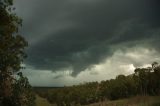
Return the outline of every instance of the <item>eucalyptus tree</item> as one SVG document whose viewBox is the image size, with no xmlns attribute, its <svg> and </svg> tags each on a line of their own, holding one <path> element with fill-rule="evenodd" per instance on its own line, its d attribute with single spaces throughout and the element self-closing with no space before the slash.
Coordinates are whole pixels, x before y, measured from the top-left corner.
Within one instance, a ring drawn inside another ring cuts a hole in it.
<svg viewBox="0 0 160 106">
<path fill-rule="evenodd" d="M 22 63 L 26 55 L 24 51 L 25 47 L 28 45 L 25 39 L 19 34 L 18 35 L 19 29 L 19 27 L 22 26 L 22 19 L 19 18 L 14 11 L 15 9 L 13 6 L 13 0 L 1 0 L 0 3 L 0 83 L 0 105 L 9 106 L 14 106 L 12 99 L 13 95 L 14 95 L 13 90 L 14 92 L 14 87 L 13 87 L 16 83 L 17 79 L 14 77 L 16 72 L 17 73 L 18 73 L 22 67 L 21 66 Z"/>
</svg>

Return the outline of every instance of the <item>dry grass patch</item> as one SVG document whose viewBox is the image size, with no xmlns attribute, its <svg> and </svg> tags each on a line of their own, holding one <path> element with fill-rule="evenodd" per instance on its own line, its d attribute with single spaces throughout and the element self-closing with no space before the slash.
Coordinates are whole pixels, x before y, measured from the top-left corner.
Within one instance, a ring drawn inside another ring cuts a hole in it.
<svg viewBox="0 0 160 106">
<path fill-rule="evenodd" d="M 103 102 L 95 103 L 96 104 L 86 105 L 89 106 L 160 106 L 160 96 L 154 96 L 156 97 L 152 96 L 138 96 L 131 98 L 127 99 L 123 99 L 114 101 L 107 101 L 107 100 Z"/>
</svg>

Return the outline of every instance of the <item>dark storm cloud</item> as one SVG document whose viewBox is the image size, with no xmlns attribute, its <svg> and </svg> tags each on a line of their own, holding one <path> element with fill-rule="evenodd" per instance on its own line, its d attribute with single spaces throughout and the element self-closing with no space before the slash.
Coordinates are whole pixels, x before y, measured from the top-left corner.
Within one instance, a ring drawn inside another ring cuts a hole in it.
<svg viewBox="0 0 160 106">
<path fill-rule="evenodd" d="M 157 45 L 159 44 L 158 40 L 160 40 L 159 34 L 160 30 L 159 29 L 160 25 L 159 4 L 160 4 L 158 0 L 61 0 L 53 1 L 47 0 L 43 1 L 37 0 L 28 0 L 26 1 L 22 0 L 21 2 L 17 1 L 16 5 L 18 10 L 17 11 L 24 19 L 24 26 L 22 32 L 28 40 L 30 44 L 30 46 L 27 51 L 28 51 L 28 59 L 26 63 L 38 69 L 45 70 L 53 70 L 53 71 L 69 69 L 73 70 L 73 75 L 77 75 L 78 73 L 95 64 L 102 62 L 106 57 L 111 56 L 114 51 L 111 47 L 126 43 L 122 46 L 134 46 L 135 44 L 144 45 L 151 45 L 153 44 L 148 44 L 145 41 L 151 40 L 151 42 L 156 41 Z M 24 9 L 23 11 L 19 9 Z M 29 10 L 27 7 L 30 7 Z"/>
</svg>

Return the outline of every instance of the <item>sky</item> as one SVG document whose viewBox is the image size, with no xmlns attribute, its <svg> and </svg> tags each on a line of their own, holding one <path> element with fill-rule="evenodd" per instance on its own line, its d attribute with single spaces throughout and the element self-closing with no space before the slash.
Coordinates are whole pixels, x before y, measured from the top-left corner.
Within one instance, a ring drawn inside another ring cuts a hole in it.
<svg viewBox="0 0 160 106">
<path fill-rule="evenodd" d="M 30 82 L 34 86 L 67 86 L 92 81 L 100 81 L 114 78 L 120 74 L 128 75 L 133 73 L 135 68 L 140 67 L 148 67 L 154 61 L 160 62 L 160 13 L 160 0 L 14 0 L 14 5 L 16 8 L 16 12 L 23 20 L 23 25 L 19 32 L 25 37 L 29 44 L 26 50 L 28 57 L 23 64 L 27 68 L 23 72 L 25 76 L 27 76 Z"/>
</svg>

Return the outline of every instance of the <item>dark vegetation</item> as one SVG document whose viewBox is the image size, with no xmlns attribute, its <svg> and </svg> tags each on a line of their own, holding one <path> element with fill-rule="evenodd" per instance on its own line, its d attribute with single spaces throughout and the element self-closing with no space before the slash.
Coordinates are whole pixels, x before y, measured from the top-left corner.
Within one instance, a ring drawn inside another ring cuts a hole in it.
<svg viewBox="0 0 160 106">
<path fill-rule="evenodd" d="M 18 34 L 18 30 L 19 28 L 22 24 L 22 20 L 14 13 L 14 9 L 16 9 L 12 6 L 13 4 L 13 0 L 0 0 L 0 106 L 33 106 L 34 104 L 35 97 L 33 91 L 32 93 L 32 88 L 29 83 L 27 78 L 23 76 L 19 69 L 24 68 L 20 66 L 22 65 L 23 60 L 26 56 L 26 54 L 24 52 L 25 47 L 27 46 L 27 42 L 25 40 L 22 36 Z"/>
<path fill-rule="evenodd" d="M 115 100 L 124 98 L 128 98 L 133 97 L 138 95 L 147 96 L 155 96 L 160 95 L 160 65 L 156 62 L 155 61 L 152 65 L 152 67 L 143 68 L 139 68 L 135 69 L 135 73 L 134 73 L 131 75 L 126 76 L 122 75 L 118 75 L 115 79 L 105 80 L 107 81 L 101 81 L 100 83 L 96 82 L 91 82 L 83 84 L 67 87 L 53 89 L 49 89 L 45 92 L 44 90 L 42 93 L 42 89 L 40 90 L 37 89 L 36 91 L 40 96 L 48 99 L 48 101 L 59 106 L 69 106 L 78 104 L 85 105 L 101 101 L 108 100 Z"/>
</svg>

